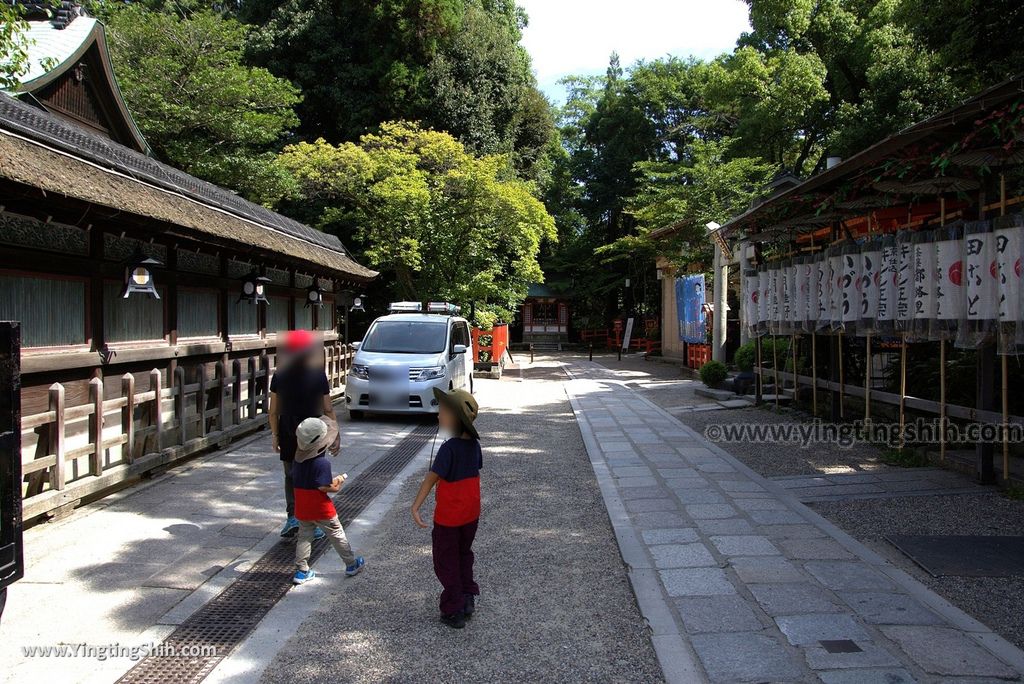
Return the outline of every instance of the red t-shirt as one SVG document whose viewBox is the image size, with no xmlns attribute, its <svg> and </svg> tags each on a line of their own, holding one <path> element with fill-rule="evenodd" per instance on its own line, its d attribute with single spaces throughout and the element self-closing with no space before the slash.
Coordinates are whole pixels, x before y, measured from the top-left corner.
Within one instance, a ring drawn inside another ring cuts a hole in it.
<svg viewBox="0 0 1024 684">
<path fill-rule="evenodd" d="M 431 470 L 441 478 L 437 484 L 434 520 L 436 524 L 448 527 L 457 527 L 477 520 L 480 516 L 481 503 L 479 470 L 482 466 L 482 453 L 478 440 L 455 438 L 447 441 L 440 447 Z"/>
</svg>

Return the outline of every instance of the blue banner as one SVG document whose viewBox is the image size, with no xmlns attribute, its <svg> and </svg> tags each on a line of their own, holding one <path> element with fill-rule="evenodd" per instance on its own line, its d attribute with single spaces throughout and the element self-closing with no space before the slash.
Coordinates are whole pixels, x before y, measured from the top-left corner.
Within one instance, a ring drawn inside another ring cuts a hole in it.
<svg viewBox="0 0 1024 684">
<path fill-rule="evenodd" d="M 706 343 L 706 326 L 704 308 L 705 300 L 705 278 L 703 274 L 679 277 L 675 281 L 679 334 L 679 340 L 690 343 Z"/>
</svg>

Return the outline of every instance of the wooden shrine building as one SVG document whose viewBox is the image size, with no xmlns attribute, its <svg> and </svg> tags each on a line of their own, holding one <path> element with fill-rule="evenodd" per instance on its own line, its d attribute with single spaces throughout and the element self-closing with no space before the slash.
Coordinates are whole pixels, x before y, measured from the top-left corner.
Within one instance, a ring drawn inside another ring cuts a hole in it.
<svg viewBox="0 0 1024 684">
<path fill-rule="evenodd" d="M 521 343 L 540 349 L 561 349 L 561 345 L 569 343 L 570 311 L 571 296 L 554 291 L 544 284 L 533 284 L 529 286 L 528 295 L 521 308 L 522 336 Z"/>
<path fill-rule="evenodd" d="M 112 73 L 101 24 L 66 3 L 53 20 L 29 14 L 32 68 L 20 85 L 0 95 L 0 319 L 21 322 L 22 426 L 25 519 L 56 511 L 150 469 L 230 439 L 265 424 L 267 385 L 273 369 L 278 333 L 303 327 L 322 334 L 331 387 L 340 394 L 347 356 L 336 333 L 336 308 L 349 292 L 361 291 L 377 274 L 356 262 L 337 238 L 280 215 L 153 159 L 120 95 Z"/>
</svg>

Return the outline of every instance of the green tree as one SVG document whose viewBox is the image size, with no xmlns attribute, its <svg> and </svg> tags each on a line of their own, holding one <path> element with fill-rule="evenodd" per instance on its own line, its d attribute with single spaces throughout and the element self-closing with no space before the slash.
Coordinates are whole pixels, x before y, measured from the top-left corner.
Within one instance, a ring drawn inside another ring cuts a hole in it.
<svg viewBox="0 0 1024 684">
<path fill-rule="evenodd" d="M 279 161 L 296 179 L 299 195 L 329 206 L 320 218 L 321 227 L 356 237 L 368 262 L 393 277 L 395 296 L 415 300 L 435 299 L 474 304 L 477 322 L 486 326 L 497 319 L 510 320 L 531 283 L 544 279 L 536 259 L 542 241 L 556 239 L 553 219 L 535 196 L 532 185 L 516 178 L 507 155 L 474 156 L 451 135 L 403 122 L 383 123 L 380 133 L 364 135 L 358 143 L 330 144 L 322 140 L 287 147 Z"/>
<path fill-rule="evenodd" d="M 29 44 L 25 32 L 28 27 L 23 18 L 23 13 L 21 5 L 2 3 L 0 7 L 0 88 L 9 88 L 19 84 L 20 78 L 30 69 L 28 52 Z"/>
<path fill-rule="evenodd" d="M 973 93 L 1019 73 L 1024 65 L 1024 45 L 1019 38 L 1024 32 L 1024 5 L 1017 0 L 901 0 L 895 9 L 894 17 L 913 34 L 927 48 L 937 54 L 940 67 L 952 82 L 957 92 Z"/>
<path fill-rule="evenodd" d="M 796 162 L 810 162 L 810 167 L 781 158 L 799 174 L 820 167 L 826 154 L 849 155 L 908 125 L 955 103 L 963 95 L 953 85 L 937 54 L 918 36 L 919 20 L 904 8 L 919 0 L 747 0 L 753 31 L 741 37 L 740 48 L 731 59 L 746 51 L 748 65 L 755 65 L 754 54 L 767 64 L 784 59 L 790 63 L 789 78 L 780 78 L 761 92 L 763 97 L 800 106 L 799 96 L 810 97 L 811 80 L 819 80 L 820 87 L 799 128 L 792 129 L 795 134 L 793 144 L 799 148 Z M 959 14 L 934 14 L 934 3 L 928 3 L 926 14 L 941 18 L 944 40 L 949 40 L 949 29 L 959 22 Z"/>
<path fill-rule="evenodd" d="M 308 139 L 322 137 L 331 143 L 353 141 L 388 120 L 416 120 L 431 128 L 448 131 L 476 154 L 509 154 L 520 175 L 537 180 L 544 174 L 544 154 L 554 133 L 549 106 L 537 89 L 528 56 L 519 43 L 526 18 L 512 0 L 352 0 L 340 4 L 317 0 L 254 0 L 241 5 L 240 16 L 254 27 L 247 46 L 251 59 L 301 87 L 305 99 L 299 110 L 301 121 L 300 133 Z"/>
<path fill-rule="evenodd" d="M 108 15 L 108 34 L 115 66 L 124 96 L 139 126 L 158 157 L 201 178 L 239 191 L 253 199 L 272 204 L 284 193 L 288 178 L 274 163 L 276 148 L 298 121 L 294 109 L 300 98 L 296 87 L 263 69 L 245 65 L 241 49 L 248 29 L 237 21 L 206 10 L 191 13 L 187 18 L 129 5 L 118 7 Z"/>
</svg>

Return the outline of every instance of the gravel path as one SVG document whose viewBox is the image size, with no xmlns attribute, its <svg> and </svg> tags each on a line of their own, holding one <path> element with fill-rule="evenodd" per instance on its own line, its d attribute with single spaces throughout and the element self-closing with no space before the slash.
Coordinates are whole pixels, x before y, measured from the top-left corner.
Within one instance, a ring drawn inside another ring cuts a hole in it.
<svg viewBox="0 0 1024 684">
<path fill-rule="evenodd" d="M 337 595 L 325 595 L 322 608 L 311 616 L 265 672 L 263 682 L 457 682 L 474 681 L 661 682 L 660 669 L 632 594 L 597 484 L 561 383 L 545 380 L 511 381 L 477 381 L 477 391 L 482 407 L 479 425 L 484 449 L 483 514 L 476 542 L 477 576 L 482 592 L 474 619 L 459 633 L 438 623 L 437 601 L 440 587 L 432 573 L 429 532 L 414 527 L 407 511 L 420 480 L 406 482 L 397 506 L 383 520 L 379 545 L 367 554 L 368 568 L 364 576 L 348 581 Z"/>
<path fill-rule="evenodd" d="M 909 497 L 867 501 L 847 501 L 809 504 L 819 513 L 834 522 L 899 567 L 910 573 L 933 590 L 1019 647 L 1024 648 L 1024 576 L 1008 578 L 950 577 L 933 578 L 882 537 L 891 534 L 953 535 L 1021 535 L 1024 531 L 1024 502 L 1007 499 L 995 494 L 925 497 Z"/>
<path fill-rule="evenodd" d="M 759 442 L 719 444 L 755 471 L 765 477 L 848 473 L 861 472 L 883 472 L 893 469 L 880 461 L 880 451 L 872 445 L 860 443 L 848 448 L 842 448 L 836 444 L 824 443 L 815 444 L 808 448 L 800 448 L 792 444 Z M 675 414 L 680 421 L 702 434 L 708 425 L 743 424 L 797 424 L 808 422 L 805 416 L 783 412 L 777 413 L 772 409 L 752 407 L 745 409 L 687 412 Z"/>
</svg>

